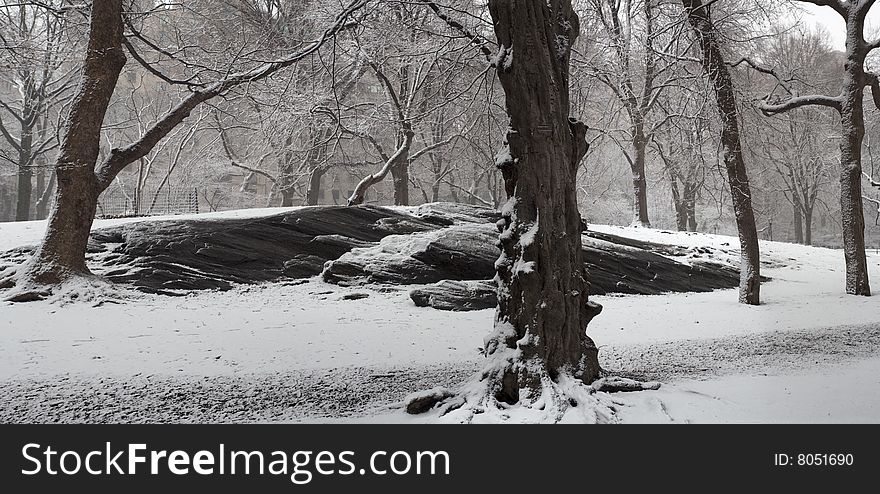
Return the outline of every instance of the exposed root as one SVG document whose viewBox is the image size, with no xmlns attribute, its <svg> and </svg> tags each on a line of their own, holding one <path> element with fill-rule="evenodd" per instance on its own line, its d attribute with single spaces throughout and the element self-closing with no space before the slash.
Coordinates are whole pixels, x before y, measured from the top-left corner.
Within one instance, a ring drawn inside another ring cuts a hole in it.
<svg viewBox="0 0 880 494">
<path fill-rule="evenodd" d="M 629 392 L 651 390 L 656 390 L 660 388 L 661 384 L 656 381 L 643 382 L 627 378 L 615 376 L 607 376 L 599 379 L 590 385 L 595 391 L 608 393 L 623 392 Z"/>
<path fill-rule="evenodd" d="M 64 305 L 71 303 L 86 303 L 99 306 L 107 302 L 112 302 L 126 299 L 130 297 L 131 289 L 113 284 L 98 276 L 90 274 L 82 274 L 69 277 L 57 284 L 47 284 L 37 283 L 20 276 L 18 279 L 11 277 L 12 285 L 4 295 L 3 300 L 15 303 L 21 303 L 45 300 L 50 303 Z"/>
<path fill-rule="evenodd" d="M 591 384 L 587 384 L 567 371 L 551 377 L 538 362 L 518 361 L 519 351 L 502 351 L 491 356 L 484 370 L 454 392 L 444 388 L 436 388 L 411 394 L 405 399 L 406 411 L 411 414 L 429 413 L 436 416 L 438 421 L 461 423 L 618 423 L 615 404 L 610 394 L 615 392 L 653 390 L 659 389 L 660 382 L 643 382 L 616 376 L 604 376 Z M 522 381 L 523 370 L 531 379 Z"/>
</svg>

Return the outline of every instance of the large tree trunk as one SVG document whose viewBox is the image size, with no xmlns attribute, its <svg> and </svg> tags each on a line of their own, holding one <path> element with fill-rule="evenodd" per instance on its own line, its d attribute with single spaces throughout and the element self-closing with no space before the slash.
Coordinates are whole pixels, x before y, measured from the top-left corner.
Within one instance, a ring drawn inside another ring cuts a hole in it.
<svg viewBox="0 0 880 494">
<path fill-rule="evenodd" d="M 26 289 L 28 284 L 47 285 L 57 284 L 72 276 L 90 273 L 85 263 L 85 252 L 101 189 L 94 171 L 99 152 L 101 127 L 117 80 L 126 60 L 122 47 L 123 26 L 121 0 L 96 0 L 92 3 L 89 39 L 82 77 L 77 95 L 73 101 L 66 131 L 55 166 L 58 185 L 55 200 L 50 213 L 48 227 L 43 242 L 25 266 L 18 280 Z"/>
<path fill-rule="evenodd" d="M 633 186 L 633 226 L 647 227 L 651 226 L 648 216 L 647 195 L 646 166 L 646 151 L 647 143 L 642 126 L 639 124 L 634 127 L 634 135 L 632 143 L 634 154 L 634 159 L 631 167 Z"/>
<path fill-rule="evenodd" d="M 864 135 L 863 101 L 865 78 L 864 68 L 865 53 L 861 34 L 863 30 L 864 15 L 861 22 L 855 22 L 847 28 L 858 33 L 858 40 L 851 40 L 852 34 L 847 37 L 847 58 L 845 65 L 843 93 L 844 97 L 840 112 L 841 117 L 842 137 L 840 141 L 841 164 L 840 177 L 840 200 L 842 223 L 842 230 L 846 270 L 846 294 L 870 296 L 870 290 L 865 249 L 863 204 L 861 186 L 862 167 L 861 162 L 862 143 Z"/>
<path fill-rule="evenodd" d="M 792 205 L 793 219 L 793 223 L 795 239 L 795 243 L 804 244 L 803 218 L 802 220 L 802 209 L 800 205 L 797 200 L 794 200 Z"/>
<path fill-rule="evenodd" d="M 738 123 L 738 114 L 732 80 L 722 55 L 707 8 L 703 6 L 702 0 L 682 0 L 690 23 L 700 44 L 703 70 L 713 85 L 717 109 L 722 123 L 720 139 L 723 151 L 723 158 L 727 172 L 741 248 L 741 277 L 739 299 L 741 303 L 756 305 L 760 304 L 760 263 L 758 239 L 751 199 L 751 194 L 742 152 Z"/>
<path fill-rule="evenodd" d="M 564 372 L 587 383 L 595 380 L 600 373 L 596 346 L 586 334 L 586 326 L 602 307 L 587 301 L 588 288 L 581 251 L 581 219 L 578 211 L 575 178 L 578 163 L 586 152 L 585 125 L 569 118 L 568 75 L 570 48 L 578 34 L 579 21 L 568 0 L 534 2 L 530 0 L 490 0 L 489 6 L 501 51 L 498 74 L 505 96 L 510 125 L 507 135 L 507 148 L 499 160 L 508 200 L 502 210 L 500 245 L 503 253 L 496 263 L 499 301 L 494 331 L 487 339 L 485 351 L 505 363 L 488 374 L 496 400 L 511 402 L 535 399 L 547 378 L 555 380 Z"/>
</svg>

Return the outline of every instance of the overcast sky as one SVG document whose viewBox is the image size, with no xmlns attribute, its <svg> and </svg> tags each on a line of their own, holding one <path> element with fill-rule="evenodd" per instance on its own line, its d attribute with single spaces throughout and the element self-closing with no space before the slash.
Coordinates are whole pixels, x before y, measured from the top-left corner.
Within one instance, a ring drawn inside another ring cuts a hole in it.
<svg viewBox="0 0 880 494">
<path fill-rule="evenodd" d="M 833 48 L 837 50 L 844 50 L 845 46 L 845 32 L 843 19 L 829 7 L 821 7 L 809 4 L 802 3 L 805 11 L 804 18 L 804 22 L 811 22 L 824 27 L 830 36 Z M 877 29 L 880 24 L 880 9 L 875 5 L 869 12 L 866 29 L 866 38 L 870 41 L 880 36 Z"/>
</svg>

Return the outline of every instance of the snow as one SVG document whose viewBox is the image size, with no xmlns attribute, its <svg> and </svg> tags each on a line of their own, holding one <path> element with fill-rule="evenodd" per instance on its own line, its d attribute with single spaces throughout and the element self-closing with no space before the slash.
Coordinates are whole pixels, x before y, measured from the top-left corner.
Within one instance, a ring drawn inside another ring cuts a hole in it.
<svg viewBox="0 0 880 494">
<path fill-rule="evenodd" d="M 478 366 L 484 360 L 477 349 L 493 326 L 494 311 L 448 312 L 414 306 L 407 295 L 412 286 L 390 291 L 329 285 L 314 277 L 301 283 L 277 283 L 239 287 L 228 292 L 206 291 L 177 298 L 141 294 L 109 304 L 100 302 L 0 304 L 0 377 L 6 381 L 71 376 L 130 376 L 134 375 L 233 376 L 295 371 L 318 372 L 357 366 L 378 369 Z M 610 296 L 590 298 L 605 306 L 587 331 L 600 348 L 627 349 L 640 345 L 681 344 L 750 335 L 770 335 L 809 330 L 828 331 L 843 325 L 880 327 L 880 298 L 845 295 L 842 251 L 774 242 L 762 242 L 763 273 L 774 280 L 762 284 L 763 306 L 737 304 L 736 290 L 654 296 Z M 880 356 L 874 354 L 852 359 L 834 356 L 836 350 L 829 348 L 830 363 L 803 363 L 802 368 L 739 369 L 736 373 L 692 379 L 673 378 L 656 391 L 612 394 L 622 422 L 880 422 Z M 736 237 L 634 228 L 591 225 L 592 230 L 683 247 L 684 256 L 708 255 L 696 249 L 710 245 L 720 261 L 738 261 Z M 38 243 L 46 222 L 0 223 L 0 250 Z M 409 417 L 398 411 L 374 410 L 346 420 L 407 422 L 431 420 L 425 417 Z M 273 208 L 197 215 L 199 219 L 252 217 L 282 212 L 287 209 Z M 880 281 L 880 253 L 868 252 L 870 278 Z M 128 218 L 96 221 L 96 227 L 145 220 Z M 343 300 L 344 295 L 358 292 L 370 295 L 356 300 Z M 386 252 L 398 250 L 391 239 L 381 246 Z M 178 215 L 148 220 L 188 218 Z"/>
</svg>

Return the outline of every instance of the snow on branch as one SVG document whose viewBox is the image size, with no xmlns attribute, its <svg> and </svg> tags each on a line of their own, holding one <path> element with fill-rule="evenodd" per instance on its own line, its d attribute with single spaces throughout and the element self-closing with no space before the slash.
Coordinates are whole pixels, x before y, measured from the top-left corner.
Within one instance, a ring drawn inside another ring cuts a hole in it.
<svg viewBox="0 0 880 494">
<path fill-rule="evenodd" d="M 365 6 L 371 0 L 354 0 L 339 14 L 319 38 L 307 44 L 305 48 L 279 60 L 265 63 L 251 69 L 232 74 L 207 86 L 203 89 L 193 91 L 142 135 L 138 140 L 124 148 L 114 148 L 107 159 L 96 170 L 99 186 L 103 189 L 110 185 L 117 174 L 131 163 L 149 153 L 151 149 L 188 116 L 200 104 L 224 93 L 237 86 L 261 80 L 282 69 L 290 66 L 305 58 L 318 50 L 333 36 L 353 26 L 349 19 L 351 15 Z"/>
<path fill-rule="evenodd" d="M 850 4 L 845 4 L 839 0 L 797 0 L 803 3 L 807 3 L 819 6 L 826 6 L 832 8 L 836 12 L 842 17 L 846 20 L 848 11 L 850 8 Z M 858 3 L 863 3 L 861 2 L 855 2 Z"/>
<path fill-rule="evenodd" d="M 447 24 L 451 28 L 459 32 L 467 38 L 474 46 L 478 47 L 486 59 L 491 62 L 496 57 L 486 45 L 490 43 L 487 39 L 470 31 L 469 29 L 459 22 L 451 18 L 446 14 L 441 11 L 438 4 L 429 0 L 419 0 L 434 12 L 436 16 Z"/>
<path fill-rule="evenodd" d="M 805 106 L 823 106 L 833 108 L 840 111 L 842 106 L 842 100 L 840 96 L 836 97 L 832 97 L 824 95 L 819 95 L 797 96 L 796 94 L 784 101 L 772 104 L 765 100 L 759 106 L 760 111 L 765 115 L 769 116 Z"/>
</svg>

